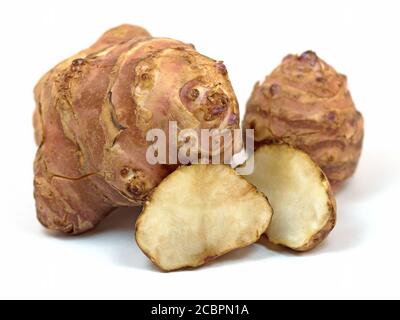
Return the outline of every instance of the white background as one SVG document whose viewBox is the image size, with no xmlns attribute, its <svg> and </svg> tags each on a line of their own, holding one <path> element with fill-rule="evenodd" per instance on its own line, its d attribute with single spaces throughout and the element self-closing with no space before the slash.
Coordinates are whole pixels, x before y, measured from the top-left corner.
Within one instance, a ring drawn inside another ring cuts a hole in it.
<svg viewBox="0 0 400 320">
<path fill-rule="evenodd" d="M 400 10 L 398 1 L 205 1 L 71 1 L 14 1 L 0 1 L 0 73 L 0 120 L 1 140 L 0 163 L 0 298 L 226 298 L 270 299 L 278 298 L 400 298 L 400 258 L 399 254 L 400 220 L 400 154 L 399 150 L 400 114 Z M 354 101 L 365 118 L 366 133 L 363 154 L 356 174 L 337 197 L 338 207 L 338 225 L 325 243 L 310 253 L 297 255 L 267 250 L 263 242 L 229 254 L 204 267 L 189 271 L 162 273 L 155 269 L 135 245 L 133 229 L 135 214 L 132 209 L 112 215 L 93 232 L 79 237 L 67 237 L 46 232 L 36 221 L 32 187 L 32 165 L 35 152 L 31 119 L 34 106 L 32 88 L 40 76 L 59 61 L 88 46 L 105 30 L 121 23 L 132 23 L 144 26 L 154 35 L 171 37 L 195 44 L 199 51 L 211 57 L 225 61 L 243 113 L 246 101 L 256 80 L 260 80 L 276 66 L 286 54 L 312 49 L 339 71 L 347 74 Z"/>
</svg>

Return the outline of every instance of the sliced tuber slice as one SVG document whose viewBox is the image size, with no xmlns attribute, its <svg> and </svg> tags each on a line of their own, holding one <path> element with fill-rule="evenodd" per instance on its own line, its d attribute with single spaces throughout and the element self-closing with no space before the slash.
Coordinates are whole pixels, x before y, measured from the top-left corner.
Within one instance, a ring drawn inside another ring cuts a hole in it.
<svg viewBox="0 0 400 320">
<path fill-rule="evenodd" d="M 253 174 L 244 177 L 266 195 L 274 211 L 274 216 L 265 234 L 272 243 L 285 246 L 298 251 L 306 251 L 312 249 L 325 238 L 334 227 L 336 220 L 336 205 L 329 182 L 320 168 L 311 159 L 307 154 L 285 144 L 279 145 L 266 145 L 261 147 L 255 152 L 254 159 L 255 168 Z"/>
<path fill-rule="evenodd" d="M 256 242 L 265 231 L 271 219 L 272 210 L 265 196 L 228 166 L 222 165 L 203 165 L 182 166 L 162 181 L 146 204 L 136 224 L 136 241 L 144 253 L 160 268 L 167 271 L 188 267 L 197 267 L 232 250 L 246 246 Z"/>
</svg>

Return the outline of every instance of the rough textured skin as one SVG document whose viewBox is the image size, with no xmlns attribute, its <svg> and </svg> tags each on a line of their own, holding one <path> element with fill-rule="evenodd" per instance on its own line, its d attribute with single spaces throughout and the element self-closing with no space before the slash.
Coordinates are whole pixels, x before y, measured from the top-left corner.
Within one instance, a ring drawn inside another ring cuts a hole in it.
<svg viewBox="0 0 400 320">
<path fill-rule="evenodd" d="M 41 78 L 34 90 L 36 105 L 33 120 L 38 149 L 34 165 L 35 176 L 34 181 L 37 215 L 40 222 L 48 228 L 71 234 L 79 234 L 92 228 L 115 207 L 141 205 L 155 186 L 176 167 L 174 166 L 148 164 L 145 155 L 148 144 L 145 139 L 147 130 L 153 128 L 167 129 L 169 120 L 177 121 L 178 128 L 238 128 L 238 105 L 225 68 L 222 63 L 199 54 L 194 47 L 172 39 L 152 38 L 148 32 L 142 28 L 130 25 L 122 25 L 108 31 L 93 45 L 57 65 Z"/>
<path fill-rule="evenodd" d="M 363 116 L 356 110 L 350 94 L 348 90 L 346 77 L 338 73 L 312 51 L 306 51 L 301 56 L 289 55 L 283 59 L 282 63 L 267 77 L 262 84 L 256 83 L 247 105 L 243 123 L 244 128 L 253 128 L 255 132 L 255 140 L 256 146 L 278 142 L 284 142 L 292 145 L 308 153 L 314 161 L 318 163 L 328 177 L 333 189 L 337 190 L 341 183 L 354 173 L 361 152 L 363 137 Z"/>
</svg>

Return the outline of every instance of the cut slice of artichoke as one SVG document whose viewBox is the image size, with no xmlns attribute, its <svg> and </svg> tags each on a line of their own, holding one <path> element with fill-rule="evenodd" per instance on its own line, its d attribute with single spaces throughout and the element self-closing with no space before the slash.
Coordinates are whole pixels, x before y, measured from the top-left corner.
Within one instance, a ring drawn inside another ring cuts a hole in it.
<svg viewBox="0 0 400 320">
<path fill-rule="evenodd" d="M 232 250 L 247 246 L 257 241 L 265 231 L 271 219 L 272 210 L 265 196 L 228 166 L 222 165 L 200 165 L 182 166 L 164 179 L 154 192 L 145 206 L 136 224 L 136 241 L 143 252 L 160 268 L 167 271 L 188 267 L 197 267 Z"/>
<path fill-rule="evenodd" d="M 265 234 L 272 243 L 285 246 L 298 251 L 304 251 L 312 249 L 325 238 L 334 227 L 336 220 L 336 204 L 328 180 L 320 168 L 311 159 L 306 153 L 284 144 L 279 145 L 266 145 L 259 148 L 254 155 L 254 170 L 252 174 L 244 177 L 267 196 L 275 213 Z"/>
</svg>

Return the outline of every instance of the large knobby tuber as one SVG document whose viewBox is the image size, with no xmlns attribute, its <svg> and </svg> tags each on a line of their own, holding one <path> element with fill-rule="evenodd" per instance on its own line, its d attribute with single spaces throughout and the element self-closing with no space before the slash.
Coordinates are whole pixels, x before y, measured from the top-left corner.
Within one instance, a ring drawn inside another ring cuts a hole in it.
<svg viewBox="0 0 400 320">
<path fill-rule="evenodd" d="M 238 128 L 239 112 L 235 96 L 223 64 L 200 54 L 192 46 L 173 39 L 151 37 L 149 33 L 142 28 L 130 25 L 123 25 L 106 32 L 95 44 L 62 62 L 46 73 L 35 87 L 36 109 L 34 115 L 35 136 L 38 148 L 34 166 L 35 174 L 34 185 L 38 219 L 45 227 L 72 234 L 82 233 L 92 228 L 116 207 L 142 205 L 155 186 L 177 166 L 171 165 L 150 165 L 145 158 L 147 147 L 146 132 L 153 127 L 167 130 L 169 121 L 176 121 L 179 129 L 190 128 Z"/>
<path fill-rule="evenodd" d="M 356 110 L 347 86 L 346 76 L 338 73 L 312 51 L 307 51 L 300 55 L 287 55 L 282 62 L 271 74 L 267 76 L 262 84 L 257 83 L 248 102 L 243 123 L 243 128 L 254 128 L 256 147 L 264 144 L 277 143 L 287 143 L 304 151 L 321 167 L 331 183 L 333 189 L 337 189 L 343 181 L 353 174 L 360 156 L 363 138 L 363 116 Z"/>
</svg>

